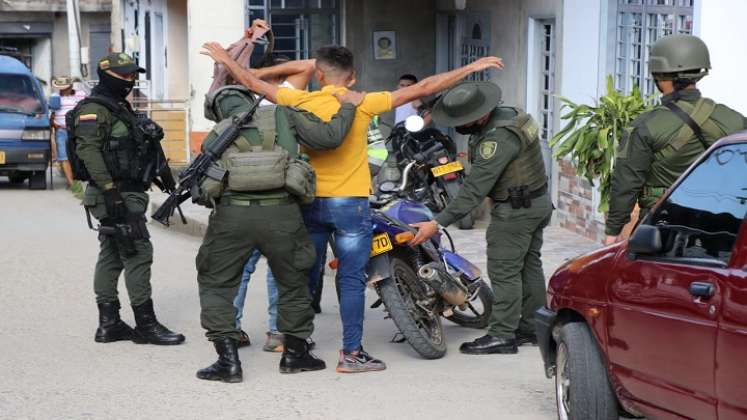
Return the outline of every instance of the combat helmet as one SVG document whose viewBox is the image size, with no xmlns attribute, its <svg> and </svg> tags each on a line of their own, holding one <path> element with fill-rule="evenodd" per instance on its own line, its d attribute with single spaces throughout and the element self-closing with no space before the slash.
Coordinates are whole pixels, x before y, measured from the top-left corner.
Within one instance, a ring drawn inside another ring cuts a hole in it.
<svg viewBox="0 0 747 420">
<path fill-rule="evenodd" d="M 695 35 L 677 34 L 661 38 L 652 45 L 648 63 L 650 72 L 658 79 L 669 80 L 684 79 L 694 83 L 706 75 L 711 67 L 709 51 L 705 43 Z"/>
<path fill-rule="evenodd" d="M 239 112 L 247 111 L 253 106 L 256 101 L 255 97 L 251 91 L 242 85 L 226 85 L 205 96 L 204 111 L 205 118 L 215 122 L 219 122 Z"/>
</svg>

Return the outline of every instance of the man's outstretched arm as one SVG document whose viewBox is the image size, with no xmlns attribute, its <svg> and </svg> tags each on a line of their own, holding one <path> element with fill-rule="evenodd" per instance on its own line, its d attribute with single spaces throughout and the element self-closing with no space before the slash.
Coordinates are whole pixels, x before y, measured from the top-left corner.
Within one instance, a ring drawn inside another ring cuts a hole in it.
<svg viewBox="0 0 747 420">
<path fill-rule="evenodd" d="M 236 81 L 248 88 L 250 90 L 264 96 L 273 103 L 277 103 L 277 95 L 278 87 L 262 80 L 256 76 L 250 71 L 244 68 L 231 58 L 225 49 L 218 42 L 210 42 L 203 44 L 204 50 L 199 53 L 210 56 L 215 62 L 224 65 L 228 70 Z"/>
<path fill-rule="evenodd" d="M 504 68 L 501 58 L 491 56 L 482 58 L 470 64 L 454 70 L 428 77 L 417 83 L 407 87 L 391 92 L 392 106 L 394 108 L 422 97 L 435 94 L 451 87 L 473 72 L 481 71 L 492 68 L 499 69 Z"/>
<path fill-rule="evenodd" d="M 265 80 L 278 77 L 282 77 L 296 89 L 305 89 L 313 76 L 316 60 L 314 59 L 308 59 L 306 60 L 298 60 L 290 61 L 270 67 L 266 67 L 255 69 L 250 69 L 250 72 L 260 79 Z"/>
</svg>

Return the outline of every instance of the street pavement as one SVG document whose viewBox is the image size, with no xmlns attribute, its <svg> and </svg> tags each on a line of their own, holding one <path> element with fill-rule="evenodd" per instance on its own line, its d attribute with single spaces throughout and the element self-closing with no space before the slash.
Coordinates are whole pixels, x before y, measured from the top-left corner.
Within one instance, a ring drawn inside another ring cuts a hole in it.
<svg viewBox="0 0 747 420">
<path fill-rule="evenodd" d="M 483 334 L 444 321 L 449 344 L 447 356 L 439 360 L 422 360 L 408 345 L 389 342 L 397 330 L 381 309 L 366 309 L 364 348 L 389 364 L 385 372 L 341 375 L 335 372 L 341 328 L 332 277 L 326 278 L 322 312 L 315 320 L 316 354 L 328 362 L 326 371 L 281 376 L 277 369 L 279 355 L 260 351 L 266 328 L 266 264 L 262 259 L 249 290 L 243 325 L 253 340 L 253 346 L 240 350 L 244 372 L 244 383 L 234 385 L 196 380 L 195 371 L 215 361 L 215 354 L 200 326 L 194 259 L 201 241 L 198 237 L 149 224 L 156 254 L 153 269 L 153 297 L 158 316 L 166 326 L 187 336 L 187 342 L 182 346 L 162 347 L 121 342 L 101 345 L 92 341 L 98 318 L 92 290 L 92 274 L 98 247 L 95 233 L 87 229 L 81 204 L 58 183 L 56 191 L 33 191 L 9 185 L 4 177 L 0 181 L 0 419 L 380 419 L 555 419 L 553 381 L 545 379 L 538 347 L 523 346 L 518 355 L 467 356 L 459 353 L 458 344 Z M 593 249 L 596 245 L 569 232 L 553 227 L 547 229 L 543 258 L 548 276 L 565 258 Z M 458 250 L 485 271 L 484 230 L 452 231 Z M 123 283 L 120 281 L 123 320 L 134 323 Z M 200 218 L 204 211 L 186 208 L 189 215 Z M 375 293 L 368 291 L 368 304 L 375 302 Z"/>
</svg>

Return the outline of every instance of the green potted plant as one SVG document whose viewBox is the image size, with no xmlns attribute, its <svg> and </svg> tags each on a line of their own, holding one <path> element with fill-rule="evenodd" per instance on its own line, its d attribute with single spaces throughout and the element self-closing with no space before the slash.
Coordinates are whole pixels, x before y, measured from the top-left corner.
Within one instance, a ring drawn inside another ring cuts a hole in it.
<svg viewBox="0 0 747 420">
<path fill-rule="evenodd" d="M 554 155 L 558 159 L 569 156 L 578 176 L 586 178 L 592 185 L 599 185 L 600 199 L 598 210 L 603 213 L 608 212 L 611 178 L 616 152 L 624 131 L 638 115 L 650 109 L 650 102 L 643 98 L 638 87 L 634 87 L 630 95 L 624 95 L 615 89 L 611 74 L 607 79 L 607 93 L 595 101 L 594 105 L 577 104 L 564 97 L 558 97 L 562 103 L 561 109 L 569 111 L 560 117 L 567 124 L 550 140 L 550 146 L 556 149 Z"/>
</svg>

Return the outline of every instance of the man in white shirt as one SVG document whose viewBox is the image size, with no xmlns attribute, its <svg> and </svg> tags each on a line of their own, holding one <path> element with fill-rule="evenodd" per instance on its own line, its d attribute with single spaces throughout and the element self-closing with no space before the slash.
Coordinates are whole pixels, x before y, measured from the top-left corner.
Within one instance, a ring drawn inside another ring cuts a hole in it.
<svg viewBox="0 0 747 420">
<path fill-rule="evenodd" d="M 52 88 L 59 90 L 61 106 L 59 109 L 54 111 L 54 116 L 52 124 L 53 132 L 52 152 L 53 156 L 53 160 L 60 162 L 66 179 L 68 188 L 71 188 L 74 182 L 73 175 L 70 163 L 68 159 L 66 145 L 67 135 L 65 115 L 76 106 L 78 102 L 85 98 L 85 92 L 81 91 L 77 91 L 73 89 L 73 79 L 70 77 L 59 77 L 52 80 Z"/>
<path fill-rule="evenodd" d="M 418 100 L 417 100 L 403 104 L 395 109 L 395 124 L 404 121 L 408 116 L 417 115 L 418 111 L 417 109 L 422 103 Z M 411 74 L 404 74 L 399 78 L 398 89 L 401 89 L 413 85 L 418 82 L 417 77 Z"/>
</svg>

